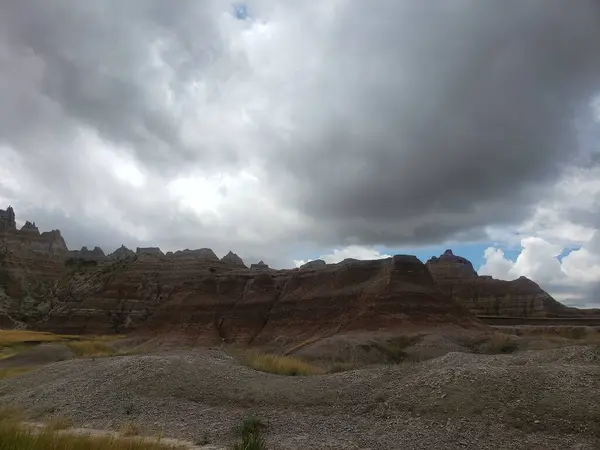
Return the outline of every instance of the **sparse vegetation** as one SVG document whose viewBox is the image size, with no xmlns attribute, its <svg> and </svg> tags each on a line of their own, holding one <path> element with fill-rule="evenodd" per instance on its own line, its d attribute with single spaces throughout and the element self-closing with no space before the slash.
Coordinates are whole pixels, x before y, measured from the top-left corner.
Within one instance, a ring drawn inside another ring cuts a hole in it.
<svg viewBox="0 0 600 450">
<path fill-rule="evenodd" d="M 98 357 L 109 356 L 115 354 L 114 348 L 110 346 L 107 342 L 100 340 L 87 340 L 83 341 L 75 341 L 67 342 L 66 345 L 74 352 L 76 356 L 81 357 Z"/>
<path fill-rule="evenodd" d="M 309 363 L 301 359 L 289 356 L 284 356 L 266 353 L 260 353 L 256 351 L 248 350 L 235 352 L 243 363 L 256 370 L 275 374 L 293 376 L 302 376 L 326 373 L 326 370 L 318 366 Z"/>
<path fill-rule="evenodd" d="M 262 434 L 263 431 L 266 427 L 264 423 L 259 419 L 252 415 L 250 415 L 235 429 L 235 433 L 238 439 L 233 446 L 233 450 L 266 450 L 266 444 Z"/>
<path fill-rule="evenodd" d="M 23 411 L 15 407 L 9 406 L 4 407 L 0 408 L 0 423 L 9 421 L 13 422 L 17 422 L 17 423 L 22 421 L 24 417 Z"/>
<path fill-rule="evenodd" d="M 119 429 L 119 433 L 123 436 L 128 437 L 135 436 L 139 436 L 141 433 L 141 429 L 139 425 L 133 422 L 127 422 Z"/>
<path fill-rule="evenodd" d="M 518 349 L 518 345 L 515 341 L 513 337 L 509 335 L 500 333 L 492 334 L 487 343 L 488 352 L 493 354 L 502 353 L 512 353 Z"/>
<path fill-rule="evenodd" d="M 389 362 L 396 363 L 400 363 L 407 359 L 408 356 L 405 351 L 407 347 L 413 344 L 419 337 L 413 336 L 398 336 L 384 343 L 379 343 L 374 346 L 387 357 Z"/>
<path fill-rule="evenodd" d="M 208 445 L 210 442 L 209 436 L 207 432 L 204 432 L 202 436 L 196 443 L 198 445 Z"/>
<path fill-rule="evenodd" d="M 46 429 L 50 431 L 55 431 L 64 430 L 70 428 L 72 424 L 69 419 L 61 416 L 54 416 L 48 418 L 44 423 Z"/>
<path fill-rule="evenodd" d="M 4 369 L 0 369 L 0 380 L 15 377 L 37 369 L 37 366 L 24 366 L 20 367 L 16 367 Z"/>
<path fill-rule="evenodd" d="M 0 360 L 22 352 L 31 348 L 36 345 L 51 343 L 63 344 L 71 349 L 77 357 L 98 357 L 114 355 L 116 351 L 109 343 L 123 336 L 118 335 L 104 336 L 82 336 L 64 335 L 49 333 L 26 330 L 0 330 Z"/>
<path fill-rule="evenodd" d="M 35 344 L 61 341 L 65 341 L 71 339 L 78 339 L 77 336 L 60 335 L 51 333 L 39 332 L 27 330 L 0 330 L 0 347 L 10 347 L 15 345 L 30 344 Z"/>
</svg>

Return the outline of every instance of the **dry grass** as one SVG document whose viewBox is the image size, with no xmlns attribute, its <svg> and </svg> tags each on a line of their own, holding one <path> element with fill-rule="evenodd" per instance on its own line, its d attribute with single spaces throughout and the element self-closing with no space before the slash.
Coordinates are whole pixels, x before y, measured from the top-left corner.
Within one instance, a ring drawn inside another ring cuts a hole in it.
<svg viewBox="0 0 600 450">
<path fill-rule="evenodd" d="M 256 370 L 275 374 L 292 376 L 301 375 L 310 375 L 326 373 L 326 370 L 321 367 L 311 364 L 301 359 L 289 356 L 284 356 L 259 352 L 250 350 L 243 351 L 237 350 L 234 353 L 242 363 Z"/>
<path fill-rule="evenodd" d="M 0 409 L 0 423 L 3 422 L 9 421 L 18 423 L 24 420 L 24 414 L 22 410 L 15 407 L 9 406 L 5 406 Z"/>
<path fill-rule="evenodd" d="M 64 335 L 26 330 L 0 330 L 0 359 L 8 357 L 28 349 L 37 344 L 48 343 L 60 343 L 67 346 L 79 357 L 98 357 L 114 355 L 116 353 L 114 348 L 109 343 L 123 337 L 119 335 L 101 336 L 86 336 Z"/>
<path fill-rule="evenodd" d="M 0 369 L 0 380 L 10 378 L 21 375 L 28 372 L 35 370 L 39 367 L 35 366 L 24 366 L 22 367 L 16 367 L 4 369 Z"/>
<path fill-rule="evenodd" d="M 106 341 L 100 340 L 85 340 L 81 341 L 75 341 L 67 342 L 66 345 L 79 357 L 101 357 L 114 355 L 116 353 L 113 347 L 110 346 Z"/>
<path fill-rule="evenodd" d="M 7 347 L 26 343 L 31 344 L 64 341 L 78 337 L 73 336 L 60 335 L 49 333 L 24 330 L 0 330 L 0 347 Z"/>
<path fill-rule="evenodd" d="M 497 354 L 498 353 L 511 353 L 515 351 L 518 347 L 513 336 L 501 333 L 493 333 L 487 341 L 487 348 L 489 353 Z"/>
<path fill-rule="evenodd" d="M 141 427 L 137 424 L 133 422 L 128 422 L 124 424 L 124 425 L 120 427 L 119 432 L 121 435 L 126 437 L 139 436 L 141 433 Z"/>
<path fill-rule="evenodd" d="M 66 449 L 71 450 L 161 450 L 172 449 L 175 447 L 162 445 L 157 443 L 145 442 L 128 438 L 77 436 L 46 429 L 38 432 L 25 428 L 11 421 L 0 421 L 0 450 L 62 450 Z"/>
<path fill-rule="evenodd" d="M 52 417 L 49 417 L 44 423 L 46 429 L 50 431 L 56 431 L 68 429 L 72 426 L 70 419 L 60 416 L 56 416 Z"/>
</svg>

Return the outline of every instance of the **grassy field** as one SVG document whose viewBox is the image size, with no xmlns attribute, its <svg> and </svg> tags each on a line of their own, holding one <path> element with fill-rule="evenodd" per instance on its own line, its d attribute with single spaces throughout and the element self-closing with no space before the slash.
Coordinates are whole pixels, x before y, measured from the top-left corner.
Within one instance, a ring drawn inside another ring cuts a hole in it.
<svg viewBox="0 0 600 450">
<path fill-rule="evenodd" d="M 7 347 L 25 344 L 34 344 L 67 341 L 80 338 L 77 336 L 61 335 L 49 333 L 26 330 L 0 330 L 0 347 Z"/>
<path fill-rule="evenodd" d="M 84 357 L 104 356 L 115 353 L 110 344 L 110 342 L 123 337 L 118 335 L 108 336 L 90 336 L 64 335 L 26 330 L 0 330 L 0 358 L 9 356 L 36 345 L 50 343 L 54 343 L 63 344 L 71 348 L 77 356 Z"/>
<path fill-rule="evenodd" d="M 42 344 L 61 344 L 71 349 L 75 356 L 79 358 L 98 357 L 103 357 L 117 354 L 116 350 L 112 347 L 111 342 L 122 337 L 118 335 L 110 336 L 86 336 L 64 335 L 26 330 L 0 330 L 0 360 L 13 356 Z M 34 364 L 29 366 L 15 367 L 0 369 L 0 379 L 16 376 L 38 368 Z"/>
</svg>

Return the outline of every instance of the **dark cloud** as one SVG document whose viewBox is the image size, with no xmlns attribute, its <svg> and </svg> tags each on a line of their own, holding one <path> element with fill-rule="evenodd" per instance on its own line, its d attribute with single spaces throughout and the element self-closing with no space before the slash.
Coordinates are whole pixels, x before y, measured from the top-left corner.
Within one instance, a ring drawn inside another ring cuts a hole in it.
<svg viewBox="0 0 600 450">
<path fill-rule="evenodd" d="M 292 258 L 284 252 L 303 243 L 325 246 L 353 244 L 432 244 L 449 240 L 483 240 L 486 227 L 516 223 L 526 218 L 564 168 L 575 161 L 580 147 L 574 123 L 590 115 L 589 100 L 600 91 L 600 4 L 596 1 L 525 0 L 512 2 L 451 1 L 301 2 L 247 1 L 252 20 L 235 20 L 229 3 L 218 1 L 99 1 L 35 0 L 0 2 L 0 153 L 19 181 L 0 179 L 0 198 L 15 198 L 37 215 L 52 207 L 71 217 L 54 216 L 52 227 L 70 228 L 72 245 L 133 245 L 144 240 L 168 248 L 210 246 L 225 253 L 230 248 L 244 255 Z M 168 189 L 174 178 L 228 174 L 239 180 L 216 188 L 220 204 L 209 187 L 189 188 L 185 194 L 209 205 L 196 214 Z M 113 174 L 110 167 L 128 160 L 146 180 L 133 187 Z"/>
<path fill-rule="evenodd" d="M 573 122 L 580 115 L 589 114 L 588 101 L 600 89 L 600 3 L 584 1 L 575 6 L 556 1 L 494 2 L 461 2 L 410 2 L 382 2 L 366 16 L 351 8 L 341 11 L 325 59 L 329 68 L 302 97 L 313 99 L 317 90 L 322 94 L 318 106 L 306 104 L 298 139 L 283 164 L 294 176 L 295 201 L 307 214 L 336 225 L 322 230 L 331 240 L 331 234 L 362 236 L 365 243 L 398 241 L 404 239 L 428 242 L 488 224 L 516 223 L 530 212 L 528 207 L 539 200 L 540 188 L 556 181 L 563 165 L 572 161 L 578 150 Z M 377 229 L 383 229 L 381 239 L 375 238 Z"/>
<path fill-rule="evenodd" d="M 182 88 L 190 80 L 209 67 L 215 55 L 221 53 L 224 66 L 228 63 L 220 47 L 222 43 L 214 24 L 214 15 L 210 7 L 198 7 L 197 2 L 183 1 L 173 5 L 158 1 L 105 2 L 96 0 L 75 3 L 63 0 L 51 2 L 37 0 L 25 2 L 4 2 L 1 6 L 0 22 L 3 30 L 0 35 L 9 66 L 12 59 L 21 64 L 13 66 L 5 86 L 14 119 L 6 123 L 0 138 L 18 146 L 20 151 L 43 152 L 39 145 L 26 145 L 23 136 L 52 127 L 52 134 L 65 133 L 68 141 L 77 125 L 90 127 L 110 142 L 130 146 L 143 164 L 163 171 L 177 171 L 181 166 L 194 160 L 209 161 L 227 159 L 227 148 L 219 148 L 219 153 L 211 153 L 207 149 L 186 144 L 180 134 L 181 118 L 166 108 L 158 88 L 166 90 L 176 99 L 187 94 Z"/>
</svg>

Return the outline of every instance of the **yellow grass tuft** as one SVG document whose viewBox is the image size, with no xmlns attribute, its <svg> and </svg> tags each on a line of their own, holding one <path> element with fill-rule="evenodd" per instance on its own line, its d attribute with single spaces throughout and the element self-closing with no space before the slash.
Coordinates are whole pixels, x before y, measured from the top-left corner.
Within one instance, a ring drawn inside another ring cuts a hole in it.
<svg viewBox="0 0 600 450">
<path fill-rule="evenodd" d="M 123 436 L 128 437 L 135 436 L 139 436 L 141 433 L 141 429 L 139 425 L 135 423 L 131 422 L 127 422 L 119 429 L 119 433 Z"/>
<path fill-rule="evenodd" d="M 242 362 L 248 366 L 256 370 L 275 374 L 292 376 L 301 375 L 310 375 L 327 373 L 323 368 L 313 365 L 301 359 L 289 356 L 283 356 L 272 354 L 265 354 L 254 351 L 246 351 L 241 353 L 239 357 Z"/>
<path fill-rule="evenodd" d="M 66 429 L 71 428 L 72 424 L 70 419 L 60 416 L 54 416 L 48 418 L 44 423 L 46 429 L 50 431 L 57 431 Z"/>
<path fill-rule="evenodd" d="M 66 345 L 74 352 L 76 356 L 81 357 L 100 357 L 113 355 L 115 352 L 114 348 L 107 344 L 106 341 L 98 340 L 85 340 L 81 341 L 75 341 L 67 342 Z"/>
</svg>

